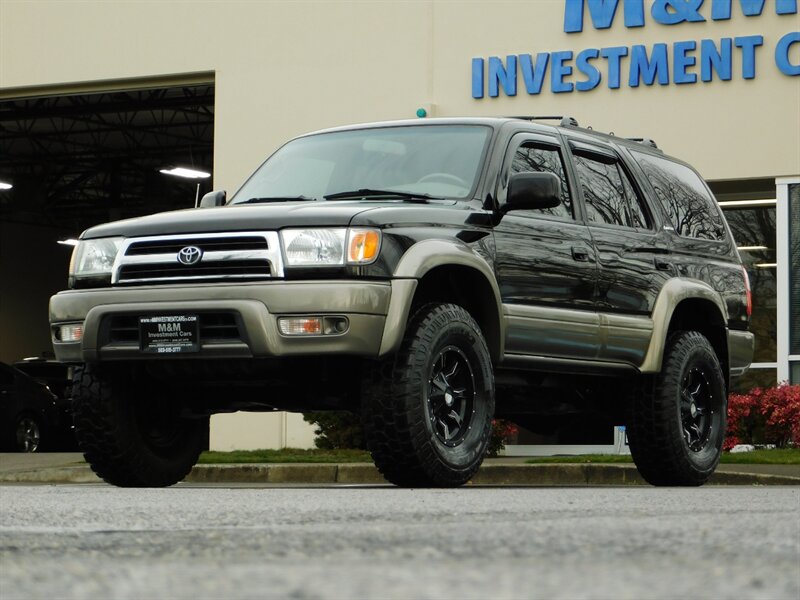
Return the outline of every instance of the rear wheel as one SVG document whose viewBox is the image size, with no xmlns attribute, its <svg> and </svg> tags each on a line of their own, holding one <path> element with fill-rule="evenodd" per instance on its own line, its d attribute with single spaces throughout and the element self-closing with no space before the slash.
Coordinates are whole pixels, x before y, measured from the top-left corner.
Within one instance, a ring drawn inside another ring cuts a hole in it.
<svg viewBox="0 0 800 600">
<path fill-rule="evenodd" d="M 76 435 L 79 446 L 94 472 L 110 484 L 126 487 L 159 487 L 171 485 L 183 479 L 195 464 L 205 444 L 205 435 L 208 418 L 185 418 L 182 414 L 182 405 L 172 394 L 137 382 L 127 372 L 106 370 L 96 365 L 88 364 L 74 371 L 73 410 Z"/>
<path fill-rule="evenodd" d="M 488 348 L 479 327 L 466 310 L 454 304 L 431 304 L 421 308 L 409 322 L 401 348 L 396 356 L 376 365 L 362 389 L 362 415 L 367 445 L 378 468 L 387 480 L 401 486 L 458 486 L 468 481 L 478 469 L 486 453 L 494 410 L 494 379 Z"/>
<path fill-rule="evenodd" d="M 713 473 L 719 461 L 725 432 L 727 402 L 723 372 L 714 350 L 706 337 L 695 331 L 678 331 L 668 339 L 661 372 L 647 382 L 644 390 L 632 399 L 627 429 L 631 453 L 641 475 L 652 485 L 702 486 Z"/>
</svg>

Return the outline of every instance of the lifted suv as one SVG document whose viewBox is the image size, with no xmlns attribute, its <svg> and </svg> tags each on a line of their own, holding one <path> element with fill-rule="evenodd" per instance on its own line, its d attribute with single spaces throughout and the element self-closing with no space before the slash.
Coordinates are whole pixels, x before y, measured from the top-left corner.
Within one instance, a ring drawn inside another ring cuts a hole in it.
<svg viewBox="0 0 800 600">
<path fill-rule="evenodd" d="M 73 411 L 79 443 L 94 471 L 111 484 L 126 486 L 164 486 L 180 481 L 197 461 L 210 413 L 234 411 L 350 409 L 361 414 L 369 449 L 385 479 L 402 486 L 457 486 L 471 479 L 484 458 L 495 414 L 543 432 L 568 427 L 576 418 L 626 426 L 632 455 L 642 475 L 655 485 L 701 485 L 717 466 L 724 435 L 728 379 L 748 369 L 753 351 L 748 283 L 732 235 L 707 185 L 689 165 L 664 155 L 650 140 L 626 140 L 580 128 L 571 118 L 552 126 L 527 119 L 442 119 L 371 124 L 323 131 L 293 139 L 270 157 L 227 203 L 224 192 L 210 192 L 196 208 L 96 226 L 84 232 L 74 252 L 67 290 L 51 298 L 50 317 L 57 359 L 75 365 Z"/>
</svg>

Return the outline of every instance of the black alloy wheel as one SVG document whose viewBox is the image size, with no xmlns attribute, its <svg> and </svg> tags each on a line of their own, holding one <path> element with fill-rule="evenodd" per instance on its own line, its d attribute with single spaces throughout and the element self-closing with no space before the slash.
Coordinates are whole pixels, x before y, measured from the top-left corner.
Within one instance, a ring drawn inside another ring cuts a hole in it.
<svg viewBox="0 0 800 600">
<path fill-rule="evenodd" d="M 40 451 L 41 447 L 42 430 L 38 420 L 32 416 L 28 415 L 24 415 L 18 418 L 15 429 L 15 435 L 16 449 L 21 452 L 36 452 Z"/>
<path fill-rule="evenodd" d="M 362 385 L 362 420 L 366 442 L 377 467 L 388 481 L 403 487 L 451 487 L 464 484 L 472 478 L 482 463 L 489 443 L 494 406 L 494 376 L 488 348 L 479 326 L 465 308 L 452 304 L 428 304 L 419 308 L 409 321 L 403 341 L 397 354 L 373 365 Z"/>
<path fill-rule="evenodd" d="M 633 391 L 628 407 L 627 432 L 632 456 L 642 477 L 653 485 L 699 486 L 706 482 L 713 473 L 720 459 L 725 433 L 727 401 L 725 379 L 718 357 L 708 339 L 698 331 L 676 331 L 668 338 L 660 372 L 654 376 L 644 376 L 642 389 Z"/>
<path fill-rule="evenodd" d="M 684 436 L 689 450 L 693 452 L 699 452 L 703 450 L 711 435 L 715 401 L 710 383 L 703 370 L 696 367 L 690 370 L 685 377 L 682 386 L 680 408 Z"/>
<path fill-rule="evenodd" d="M 446 346 L 434 361 L 429 383 L 427 406 L 432 428 L 440 443 L 453 448 L 462 442 L 469 430 L 475 411 L 474 407 L 476 392 L 473 370 L 465 353 L 455 346 Z"/>
</svg>

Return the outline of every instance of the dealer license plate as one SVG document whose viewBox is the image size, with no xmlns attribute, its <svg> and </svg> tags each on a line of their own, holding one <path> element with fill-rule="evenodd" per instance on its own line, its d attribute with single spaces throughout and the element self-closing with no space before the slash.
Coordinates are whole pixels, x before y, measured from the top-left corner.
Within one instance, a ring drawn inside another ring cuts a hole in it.
<svg viewBox="0 0 800 600">
<path fill-rule="evenodd" d="M 197 315 L 171 315 L 167 316 L 139 317 L 140 348 L 143 353 L 165 354 L 188 353 L 199 351 L 199 323 Z"/>
</svg>

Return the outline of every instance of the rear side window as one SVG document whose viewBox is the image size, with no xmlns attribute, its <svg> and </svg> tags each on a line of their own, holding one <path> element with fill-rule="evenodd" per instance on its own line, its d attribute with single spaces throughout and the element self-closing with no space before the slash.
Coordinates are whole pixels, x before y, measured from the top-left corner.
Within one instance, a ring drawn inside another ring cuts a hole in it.
<svg viewBox="0 0 800 600">
<path fill-rule="evenodd" d="M 711 240 L 724 240 L 726 235 L 721 213 L 714 198 L 707 189 L 702 180 L 692 169 L 667 159 L 633 151 L 637 161 L 654 189 L 657 198 L 663 207 L 674 230 L 680 235 L 686 237 Z"/>
<path fill-rule="evenodd" d="M 575 152 L 575 163 L 580 181 L 586 206 L 587 218 L 590 223 L 602 223 L 634 228 L 647 228 L 649 224 L 638 197 L 626 174 L 616 160 L 604 157 L 584 155 Z"/>
</svg>

